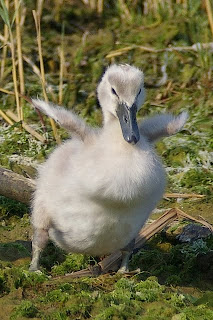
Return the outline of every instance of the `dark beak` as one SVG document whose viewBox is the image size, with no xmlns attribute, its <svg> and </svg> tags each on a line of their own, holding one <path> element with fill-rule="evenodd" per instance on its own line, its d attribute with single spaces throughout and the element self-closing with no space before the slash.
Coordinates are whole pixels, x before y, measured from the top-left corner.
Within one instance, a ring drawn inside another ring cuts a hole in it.
<svg viewBox="0 0 213 320">
<path fill-rule="evenodd" d="M 140 137 L 139 131 L 136 119 L 137 108 L 135 104 L 134 104 L 130 107 L 129 107 L 124 103 L 120 103 L 117 110 L 117 115 L 119 120 L 123 135 L 124 138 L 128 143 L 135 144 L 139 141 Z"/>
</svg>

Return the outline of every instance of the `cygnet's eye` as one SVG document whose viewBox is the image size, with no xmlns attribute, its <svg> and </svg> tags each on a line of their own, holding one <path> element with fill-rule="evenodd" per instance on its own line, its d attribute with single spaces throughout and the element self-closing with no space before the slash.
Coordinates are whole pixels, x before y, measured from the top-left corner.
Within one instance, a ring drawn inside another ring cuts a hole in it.
<svg viewBox="0 0 213 320">
<path fill-rule="evenodd" d="M 118 96 L 114 88 L 111 89 L 111 90 L 113 94 L 114 95 Z"/>
</svg>

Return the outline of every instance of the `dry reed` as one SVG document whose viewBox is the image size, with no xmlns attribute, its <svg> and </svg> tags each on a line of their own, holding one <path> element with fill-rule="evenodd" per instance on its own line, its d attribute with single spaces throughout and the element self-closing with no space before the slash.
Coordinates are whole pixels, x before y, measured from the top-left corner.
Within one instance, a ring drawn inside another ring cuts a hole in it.
<svg viewBox="0 0 213 320">
<path fill-rule="evenodd" d="M 10 23 L 9 14 L 10 8 L 5 6 L 5 4 L 2 0 L 1 2 L 6 20 L 5 19 L 5 24 L 7 24 L 10 41 L 10 44 L 9 44 L 11 52 L 12 60 L 12 72 L 14 88 L 16 103 L 16 104 L 18 119 L 21 120 L 21 114 L 22 114 L 20 102 L 17 82 L 18 78 L 17 80 L 16 60 L 15 47 L 15 42 L 12 30 L 12 24 Z M 15 11 L 14 16 L 16 13 Z"/>
<path fill-rule="evenodd" d="M 4 76 L 5 67 L 6 63 L 7 49 L 8 49 L 7 45 L 9 34 L 9 32 L 7 24 L 4 24 L 4 33 L 3 46 L 2 53 L 1 66 L 0 75 L 0 79 L 3 80 Z M 5 0 L 5 5 L 8 11 L 9 7 L 9 0 Z"/>
<path fill-rule="evenodd" d="M 44 0 L 37 0 L 36 10 L 37 14 L 37 15 L 41 17 L 42 16 L 43 6 Z"/>
<path fill-rule="evenodd" d="M 59 94 L 58 101 L 60 105 L 62 104 L 63 100 L 63 84 L 64 66 L 65 62 L 64 53 L 64 23 L 62 27 L 61 42 L 61 46 L 59 48 L 60 65 L 59 80 Z"/>
<path fill-rule="evenodd" d="M 19 79 L 20 93 L 24 95 L 25 93 L 24 73 L 23 67 L 22 48 L 21 26 L 20 21 L 20 16 L 21 6 L 19 1 L 18 0 L 14 0 L 15 10 L 16 14 L 15 18 L 16 24 L 16 35 L 17 47 L 18 65 Z M 20 108 L 20 119 L 23 120 L 23 108 Z M 22 106 L 23 100 L 20 101 L 20 102 Z"/>
<path fill-rule="evenodd" d="M 122 13 L 123 13 L 123 16 L 124 18 L 129 20 L 130 21 L 132 20 L 132 16 L 129 10 L 127 5 L 124 0 L 118 0 L 118 4 Z"/>
<path fill-rule="evenodd" d="M 97 0 L 97 10 L 98 14 L 102 14 L 103 12 L 104 0 Z"/>
<path fill-rule="evenodd" d="M 205 4 L 208 17 L 210 28 L 213 36 L 213 14 L 211 5 L 209 0 L 205 0 Z"/>
<path fill-rule="evenodd" d="M 1 110 L 0 111 L 0 115 L 9 125 L 13 125 L 13 121 Z"/>
<path fill-rule="evenodd" d="M 43 143 L 47 140 L 46 139 L 38 133 L 31 127 L 23 121 L 22 122 L 22 126 L 26 131 L 39 140 Z M 6 113 L 6 115 L 16 122 L 19 122 L 19 118 L 10 110 L 9 109 Z"/>
<path fill-rule="evenodd" d="M 44 68 L 42 51 L 41 40 L 41 35 L 40 20 L 40 16 L 34 9 L 33 11 L 33 15 L 35 23 L 37 35 L 37 40 L 39 55 L 40 66 L 41 80 L 42 88 L 45 101 L 48 102 L 48 97 L 46 91 L 46 84 Z M 51 118 L 50 117 L 51 128 L 52 126 L 53 134 L 55 139 L 58 144 L 61 142 L 54 120 Z"/>
</svg>

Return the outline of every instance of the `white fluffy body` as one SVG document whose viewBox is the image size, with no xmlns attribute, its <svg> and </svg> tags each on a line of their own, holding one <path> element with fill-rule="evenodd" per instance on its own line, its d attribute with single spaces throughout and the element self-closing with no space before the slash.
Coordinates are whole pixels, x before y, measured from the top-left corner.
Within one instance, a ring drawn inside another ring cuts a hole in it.
<svg viewBox="0 0 213 320">
<path fill-rule="evenodd" d="M 144 99 L 143 74 L 139 69 L 126 65 L 112 65 L 107 70 L 98 87 L 98 96 L 104 115 L 103 127 L 99 129 L 94 129 L 86 125 L 84 121 L 70 111 L 51 105 L 39 100 L 33 100 L 34 106 L 54 119 L 63 126 L 70 130 L 75 136 L 55 149 L 49 158 L 40 168 L 34 197 L 32 215 L 32 224 L 35 229 L 44 229 L 49 230 L 49 236 L 57 245 L 69 252 L 86 253 L 93 255 L 102 255 L 111 253 L 126 246 L 137 234 L 162 196 L 165 188 L 165 173 L 162 165 L 154 150 L 152 143 L 159 138 L 176 133 L 182 128 L 188 115 L 184 113 L 177 117 L 168 114 L 160 115 L 147 119 L 139 124 L 140 140 L 134 145 L 130 144 L 124 140 L 116 113 L 118 105 L 118 100 L 123 101 L 130 106 L 135 102 L 139 110 Z M 112 95 L 112 87 L 116 90 L 118 96 Z"/>
</svg>

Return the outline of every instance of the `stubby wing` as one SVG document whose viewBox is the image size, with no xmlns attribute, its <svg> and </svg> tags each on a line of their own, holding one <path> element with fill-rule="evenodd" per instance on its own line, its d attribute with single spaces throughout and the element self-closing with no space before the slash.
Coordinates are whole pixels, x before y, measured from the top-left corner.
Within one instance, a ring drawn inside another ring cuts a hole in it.
<svg viewBox="0 0 213 320">
<path fill-rule="evenodd" d="M 171 114 L 160 114 L 150 118 L 148 118 L 141 122 L 139 126 L 141 134 L 147 137 L 150 142 L 154 142 L 163 137 L 173 135 L 180 131 L 183 127 L 188 117 L 188 113 L 183 111 L 180 115 L 176 116 L 175 116 Z"/>
<path fill-rule="evenodd" d="M 62 107 L 48 103 L 42 100 L 36 99 L 32 99 L 32 103 L 34 107 L 53 119 L 61 126 L 63 127 L 72 133 L 78 136 L 83 140 L 85 139 L 87 135 L 93 131 L 93 129 L 85 123 L 86 122 L 74 113 Z"/>
</svg>

